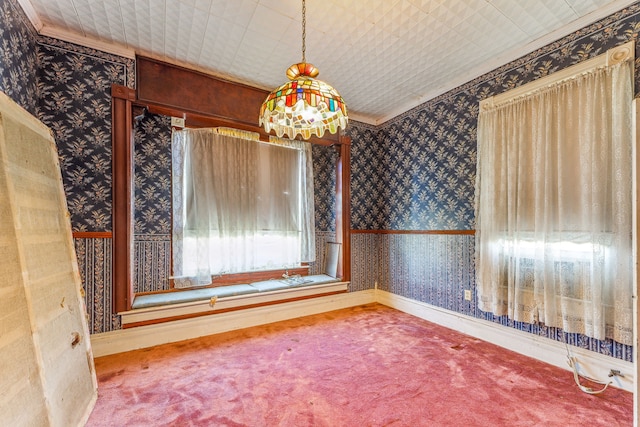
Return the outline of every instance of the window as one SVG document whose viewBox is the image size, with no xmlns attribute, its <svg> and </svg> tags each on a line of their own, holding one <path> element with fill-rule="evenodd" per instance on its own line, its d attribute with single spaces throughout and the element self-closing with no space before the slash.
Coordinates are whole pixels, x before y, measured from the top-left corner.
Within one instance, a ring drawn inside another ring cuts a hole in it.
<svg viewBox="0 0 640 427">
<path fill-rule="evenodd" d="M 259 142 L 257 134 L 222 128 L 209 129 L 190 129 L 174 132 L 173 143 L 173 250 L 174 284 L 180 288 L 209 285 L 212 277 L 224 274 L 295 267 L 314 260 L 315 254 L 311 152 L 309 143 L 274 138 L 270 143 Z"/>
<path fill-rule="evenodd" d="M 570 69 L 561 77 L 553 76 L 535 82 L 534 87 L 523 87 L 481 103 L 478 125 L 478 148 L 476 234 L 478 303 L 481 310 L 529 323 L 540 323 L 600 339 L 611 338 L 624 344 L 631 344 L 633 339 L 632 312 L 632 145 L 631 112 L 633 96 L 633 44 L 629 43 L 578 66 L 580 70 Z"/>
</svg>

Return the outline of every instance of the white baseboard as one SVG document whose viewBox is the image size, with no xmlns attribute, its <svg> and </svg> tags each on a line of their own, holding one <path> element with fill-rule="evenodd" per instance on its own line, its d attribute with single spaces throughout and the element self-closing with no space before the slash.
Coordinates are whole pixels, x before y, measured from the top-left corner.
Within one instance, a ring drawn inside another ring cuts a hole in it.
<svg viewBox="0 0 640 427">
<path fill-rule="evenodd" d="M 376 289 L 375 294 L 375 300 L 382 304 L 446 327 L 497 345 L 504 348 L 570 371 L 571 369 L 567 362 L 567 351 L 564 344 L 553 340 L 502 326 L 495 323 L 456 313 L 431 305 Z M 595 379 L 606 381 L 613 380 L 612 386 L 634 393 L 635 389 L 634 381 L 635 369 L 634 364 L 573 346 L 568 346 L 573 357 L 577 358 L 579 365 L 579 373 Z M 608 377 L 611 370 L 618 370 L 624 377 Z"/>
<path fill-rule="evenodd" d="M 215 314 L 192 318 L 95 334 L 91 336 L 91 343 L 94 357 L 98 357 L 178 341 L 281 321 L 340 309 L 375 302 L 375 290 L 367 290 L 333 295 L 230 312 Z"/>
</svg>

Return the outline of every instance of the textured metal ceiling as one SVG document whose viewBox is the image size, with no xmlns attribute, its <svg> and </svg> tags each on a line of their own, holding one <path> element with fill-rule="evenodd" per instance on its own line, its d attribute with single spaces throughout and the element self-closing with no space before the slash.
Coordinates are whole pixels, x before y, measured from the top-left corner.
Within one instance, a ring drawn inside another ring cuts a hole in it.
<svg viewBox="0 0 640 427">
<path fill-rule="evenodd" d="M 346 100 L 352 118 L 374 124 L 383 122 L 431 98 L 630 4 L 631 0 L 307 0 L 306 59 L 320 69 L 319 78 L 333 85 Z M 122 49 L 206 71 L 215 75 L 270 90 L 286 81 L 285 71 L 292 64 L 301 61 L 301 0 L 18 0 L 41 33 L 95 47 Z"/>
</svg>

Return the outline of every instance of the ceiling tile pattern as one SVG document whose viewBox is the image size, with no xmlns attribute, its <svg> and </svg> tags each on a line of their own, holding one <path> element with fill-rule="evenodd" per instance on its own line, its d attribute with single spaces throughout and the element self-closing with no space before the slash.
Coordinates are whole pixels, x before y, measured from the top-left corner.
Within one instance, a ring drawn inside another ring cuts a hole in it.
<svg viewBox="0 0 640 427">
<path fill-rule="evenodd" d="M 613 5 L 623 7 L 632 1 L 616 0 L 307 0 L 306 60 L 319 67 L 320 77 L 339 90 L 355 118 L 373 124 L 380 123 L 460 84 L 460 77 L 500 59 L 504 53 L 524 49 L 550 33 L 561 31 L 575 21 L 587 15 L 598 17 L 598 12 Z M 59 32 L 134 50 L 140 54 L 207 71 L 219 76 L 270 90 L 284 83 L 286 68 L 301 60 L 301 2 L 297 0 L 20 0 L 30 2 L 48 34 Z"/>
</svg>

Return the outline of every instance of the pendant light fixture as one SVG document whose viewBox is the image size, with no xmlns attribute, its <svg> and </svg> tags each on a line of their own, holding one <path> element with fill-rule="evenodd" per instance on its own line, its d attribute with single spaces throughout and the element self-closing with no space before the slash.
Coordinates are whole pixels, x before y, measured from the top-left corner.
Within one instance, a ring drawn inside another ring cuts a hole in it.
<svg viewBox="0 0 640 427">
<path fill-rule="evenodd" d="M 321 138 L 326 130 L 333 134 L 337 132 L 339 128 L 345 129 L 348 123 L 347 108 L 345 102 L 337 91 L 330 85 L 314 78 L 320 73 L 315 66 L 306 62 L 305 56 L 306 22 L 306 9 L 305 0 L 302 0 L 302 62 L 290 66 L 286 73 L 290 81 L 271 92 L 261 106 L 259 120 L 260 125 L 265 127 L 266 132 L 274 130 L 279 138 L 285 134 L 292 140 L 299 134 L 306 140 L 313 135 Z"/>
</svg>

